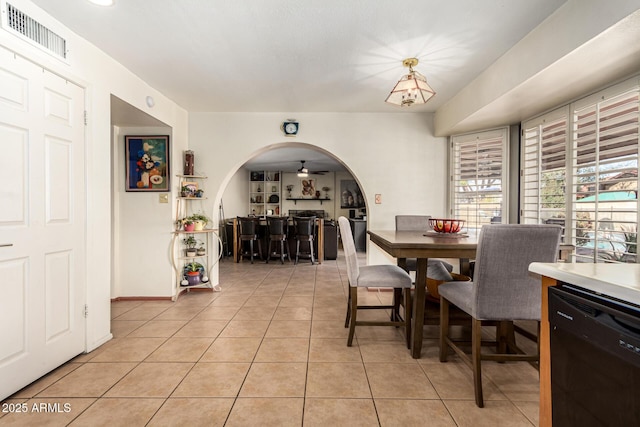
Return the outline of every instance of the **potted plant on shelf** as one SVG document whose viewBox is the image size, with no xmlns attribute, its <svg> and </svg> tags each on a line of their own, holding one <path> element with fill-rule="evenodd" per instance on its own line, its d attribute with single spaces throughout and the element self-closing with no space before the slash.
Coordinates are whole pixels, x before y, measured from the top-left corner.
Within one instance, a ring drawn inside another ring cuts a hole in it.
<svg viewBox="0 0 640 427">
<path fill-rule="evenodd" d="M 201 263 L 192 261 L 185 265 L 185 275 L 189 285 L 191 286 L 199 284 L 201 281 L 201 274 L 204 269 Z"/>
<path fill-rule="evenodd" d="M 186 186 L 182 186 L 181 189 L 181 197 L 192 197 L 192 193 L 191 188 L 190 188 Z"/>
<path fill-rule="evenodd" d="M 203 230 L 207 224 L 211 221 L 209 217 L 202 213 L 194 213 L 187 218 L 193 222 L 195 226 L 195 230 L 198 231 Z"/>
<path fill-rule="evenodd" d="M 183 239 L 183 242 L 186 247 L 186 256 L 188 257 L 192 257 L 196 256 L 197 252 L 196 246 L 198 242 L 193 235 L 189 235 L 189 236 Z"/>
<path fill-rule="evenodd" d="M 205 192 L 201 189 L 199 189 L 194 193 L 195 197 L 200 198 L 202 198 L 204 193 Z"/>
<path fill-rule="evenodd" d="M 205 256 L 206 254 L 206 250 L 204 244 L 205 243 L 200 242 L 200 246 L 197 248 L 196 252 L 197 256 Z"/>
<path fill-rule="evenodd" d="M 294 186 L 292 185 L 287 185 L 286 188 L 288 193 L 287 197 L 290 198 L 292 197 L 291 191 L 292 192 Z"/>
<path fill-rule="evenodd" d="M 188 218 L 186 218 L 182 220 L 184 231 L 190 232 L 188 231 L 194 231 L 195 227 L 194 221 Z"/>
</svg>

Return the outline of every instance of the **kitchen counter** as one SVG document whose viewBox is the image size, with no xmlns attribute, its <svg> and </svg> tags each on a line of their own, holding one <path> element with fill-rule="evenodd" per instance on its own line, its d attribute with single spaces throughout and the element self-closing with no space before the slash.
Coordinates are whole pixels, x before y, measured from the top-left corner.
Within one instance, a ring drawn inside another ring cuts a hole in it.
<svg viewBox="0 0 640 427">
<path fill-rule="evenodd" d="M 539 427 L 547 427 L 552 425 L 551 372 L 550 333 L 548 295 L 549 287 L 556 286 L 561 282 L 571 284 L 590 291 L 612 297 L 635 304 L 640 306 L 640 264 L 570 263 L 532 263 L 529 267 L 529 271 L 541 275 L 542 293 L 540 332 L 539 340 L 540 344 L 540 408 Z"/>
<path fill-rule="evenodd" d="M 640 306 L 640 264 L 576 263 L 532 263 L 529 268 L 531 272 L 560 281 L 577 285 L 589 291 L 610 296 Z"/>
</svg>

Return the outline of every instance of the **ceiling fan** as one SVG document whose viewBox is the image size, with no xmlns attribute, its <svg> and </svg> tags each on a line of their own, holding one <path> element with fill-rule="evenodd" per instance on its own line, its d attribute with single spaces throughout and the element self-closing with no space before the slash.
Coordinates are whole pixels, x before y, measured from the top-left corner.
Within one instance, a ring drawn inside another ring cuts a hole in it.
<svg viewBox="0 0 640 427">
<path fill-rule="evenodd" d="M 324 175 L 324 174 L 328 172 L 329 171 L 309 171 L 305 166 L 305 160 L 301 160 L 301 166 L 297 171 L 298 178 L 299 177 L 306 177 L 310 174 Z"/>
</svg>

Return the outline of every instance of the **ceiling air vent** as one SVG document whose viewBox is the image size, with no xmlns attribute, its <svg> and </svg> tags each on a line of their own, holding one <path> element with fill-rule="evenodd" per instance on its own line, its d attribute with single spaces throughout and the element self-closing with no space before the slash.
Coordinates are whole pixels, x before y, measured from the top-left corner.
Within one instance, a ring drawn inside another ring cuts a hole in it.
<svg viewBox="0 0 640 427">
<path fill-rule="evenodd" d="M 59 58 L 66 59 L 66 55 L 67 51 L 66 47 L 67 41 L 55 33 L 9 3 L 6 3 L 6 23 L 8 27 L 23 36 L 34 42 Z"/>
</svg>

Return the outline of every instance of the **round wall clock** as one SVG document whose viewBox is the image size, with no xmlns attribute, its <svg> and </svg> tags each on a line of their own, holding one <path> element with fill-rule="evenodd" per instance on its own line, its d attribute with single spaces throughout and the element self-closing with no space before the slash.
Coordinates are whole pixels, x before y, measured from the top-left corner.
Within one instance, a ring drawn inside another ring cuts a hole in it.
<svg viewBox="0 0 640 427">
<path fill-rule="evenodd" d="M 296 136 L 299 128 L 299 123 L 294 121 L 286 121 L 282 124 L 281 128 L 286 136 Z"/>
</svg>

